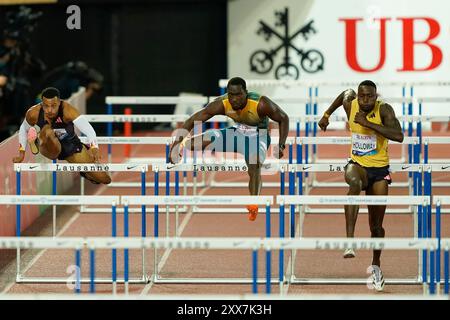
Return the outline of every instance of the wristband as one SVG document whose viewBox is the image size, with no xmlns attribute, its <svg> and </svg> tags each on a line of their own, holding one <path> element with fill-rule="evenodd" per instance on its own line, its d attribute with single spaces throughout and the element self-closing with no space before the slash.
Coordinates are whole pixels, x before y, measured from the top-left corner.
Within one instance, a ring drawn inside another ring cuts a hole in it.
<svg viewBox="0 0 450 320">
<path fill-rule="evenodd" d="M 331 116 L 329 114 L 325 112 L 323 115 L 323 117 L 327 118 L 327 119 Z"/>
<path fill-rule="evenodd" d="M 19 151 L 24 151 L 25 153 L 25 149 L 24 148 L 20 143 L 19 147 Z"/>
</svg>

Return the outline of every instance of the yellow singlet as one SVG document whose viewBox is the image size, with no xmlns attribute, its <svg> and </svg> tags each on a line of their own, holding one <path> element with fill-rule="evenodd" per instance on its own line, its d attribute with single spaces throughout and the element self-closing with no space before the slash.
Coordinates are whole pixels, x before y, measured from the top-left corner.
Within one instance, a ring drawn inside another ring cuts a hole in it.
<svg viewBox="0 0 450 320">
<path fill-rule="evenodd" d="M 267 129 L 269 120 L 267 116 L 260 118 L 257 111 L 257 107 L 261 96 L 259 94 L 252 92 L 248 92 L 247 98 L 247 102 L 246 106 L 242 109 L 237 111 L 233 109 L 228 99 L 227 95 L 223 96 L 222 100 L 225 112 L 225 116 L 226 115 L 231 118 L 239 125 L 255 127 L 259 129 Z"/>
<path fill-rule="evenodd" d="M 362 166 L 367 167 L 383 167 L 389 165 L 388 146 L 388 139 L 371 129 L 362 126 L 354 122 L 355 115 L 360 109 L 357 99 L 354 99 L 351 104 L 351 108 L 349 120 L 349 125 L 352 136 L 351 151 L 351 159 Z M 380 107 L 384 102 L 377 100 L 374 108 L 366 117 L 368 121 L 378 125 L 382 125 L 380 110 Z"/>
</svg>

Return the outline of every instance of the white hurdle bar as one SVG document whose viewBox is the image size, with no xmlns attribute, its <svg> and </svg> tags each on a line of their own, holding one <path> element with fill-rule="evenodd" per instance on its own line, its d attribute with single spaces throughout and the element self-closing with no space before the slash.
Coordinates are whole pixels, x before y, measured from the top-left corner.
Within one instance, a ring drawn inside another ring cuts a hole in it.
<svg viewBox="0 0 450 320">
<path fill-rule="evenodd" d="M 72 205 L 91 204 L 95 205 L 100 204 L 108 204 L 112 206 L 120 205 L 120 196 L 89 196 L 67 195 L 0 195 L 0 205 Z"/>
<path fill-rule="evenodd" d="M 405 204 L 425 207 L 430 204 L 430 196 L 332 196 L 285 196 L 281 195 L 276 197 L 276 202 L 280 207 L 280 211 L 284 213 L 284 206 L 289 205 L 305 205 L 309 204 L 324 205 L 330 205 L 334 204 L 345 205 L 403 205 Z M 289 274 L 289 282 L 295 284 L 363 284 L 367 282 L 367 279 L 351 279 L 329 278 L 297 278 L 295 275 L 295 252 L 292 250 Z M 422 265 L 419 255 L 418 274 L 415 278 L 399 279 L 386 279 L 386 283 L 393 284 L 417 284 L 422 283 L 421 275 Z M 294 228 L 294 223 L 295 217 L 292 216 L 292 211 L 291 209 L 290 226 L 290 238 L 296 238 L 295 229 L 301 230 L 302 226 L 298 218 L 298 228 Z M 415 237 L 413 242 L 419 240 L 415 228 L 414 233 Z M 284 215 L 280 213 L 280 219 Z M 281 238 L 285 234 L 280 234 Z"/>
<path fill-rule="evenodd" d="M 202 205 L 214 205 L 227 206 L 253 204 L 265 205 L 266 214 L 265 216 L 266 226 L 266 238 L 271 236 L 270 208 L 274 200 L 272 196 L 234 196 L 230 197 L 218 196 L 203 196 L 147 196 L 143 197 L 137 196 L 122 196 L 121 202 L 126 208 L 130 205 L 136 205 L 143 204 L 155 206 L 154 223 L 154 236 L 159 238 L 159 221 L 158 206 L 161 205 L 167 206 L 172 205 L 174 206 L 183 205 L 197 206 Z M 154 259 L 153 274 L 151 278 L 154 283 L 243 283 L 252 283 L 253 279 L 237 278 L 232 279 L 226 278 L 162 278 L 159 271 L 159 260 L 156 247 L 154 253 Z M 168 217 L 166 223 L 166 238 L 169 237 L 168 222 Z M 178 227 L 176 221 L 175 234 L 178 235 Z M 269 252 L 266 256 L 266 261 L 270 260 Z M 257 282 L 261 283 L 263 282 L 260 278 Z"/>
<path fill-rule="evenodd" d="M 397 238 L 344 238 L 340 237 L 304 238 L 291 239 L 281 238 L 239 237 L 197 237 L 161 238 L 149 237 L 145 238 L 133 237 L 61 237 L 57 238 L 49 237 L 0 237 L 0 249 L 93 249 L 173 249 L 264 249 L 277 250 L 284 249 L 307 250 L 335 250 L 348 248 L 365 249 L 383 249 L 396 250 L 403 249 L 408 250 L 437 248 L 437 239 Z M 443 244 L 448 244 L 450 239 L 442 239 Z"/>
<path fill-rule="evenodd" d="M 14 170 L 18 173 L 27 171 L 42 172 L 69 172 L 73 173 L 86 172 L 141 172 L 141 182 L 137 183 L 141 188 L 141 193 L 143 193 L 143 185 L 147 186 L 145 174 L 148 170 L 148 164 L 144 163 L 132 163 L 134 164 L 126 163 L 67 163 L 18 163 L 14 164 Z M 92 213 L 108 212 L 110 208 L 89 208 L 84 205 L 82 205 L 79 212 L 94 212 Z M 56 208 L 53 206 L 53 235 L 56 235 Z M 84 196 L 84 179 L 81 179 L 80 184 L 80 195 Z M 56 176 L 53 176 L 52 184 L 56 184 Z M 142 210 L 134 209 L 131 212 L 142 212 Z M 123 212 L 123 209 L 117 208 L 118 212 Z"/>
</svg>

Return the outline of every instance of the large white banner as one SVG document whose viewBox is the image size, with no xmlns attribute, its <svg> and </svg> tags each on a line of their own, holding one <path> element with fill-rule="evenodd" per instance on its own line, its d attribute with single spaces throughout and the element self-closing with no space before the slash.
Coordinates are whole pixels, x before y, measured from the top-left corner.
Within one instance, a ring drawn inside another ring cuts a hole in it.
<svg viewBox="0 0 450 320">
<path fill-rule="evenodd" d="M 450 2 L 443 0 L 430 0 L 425 2 L 418 0 L 389 1 L 385 0 L 342 0 L 338 1 L 320 0 L 236 0 L 229 2 L 228 41 L 228 77 L 240 76 L 246 79 L 288 79 L 348 82 L 358 82 L 365 79 L 370 79 L 376 82 L 450 81 Z M 449 87 L 417 87 L 412 88 L 414 96 L 450 96 Z M 379 93 L 386 97 L 402 97 L 402 87 L 380 86 Z M 321 96 L 337 96 L 344 88 L 323 86 L 319 88 Z M 262 93 L 274 95 L 285 95 L 283 89 L 265 88 Z M 450 108 L 437 105 L 433 111 L 425 110 L 426 114 L 435 114 Z M 296 89 L 301 91 L 305 97 L 309 94 L 306 89 Z M 405 94 L 410 95 L 410 87 Z"/>
</svg>

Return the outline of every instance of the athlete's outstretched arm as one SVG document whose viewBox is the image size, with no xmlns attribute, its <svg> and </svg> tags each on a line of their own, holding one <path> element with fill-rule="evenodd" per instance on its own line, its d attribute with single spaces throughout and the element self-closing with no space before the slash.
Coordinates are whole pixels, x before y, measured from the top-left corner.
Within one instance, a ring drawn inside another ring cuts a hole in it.
<svg viewBox="0 0 450 320">
<path fill-rule="evenodd" d="M 181 142 L 190 132 L 193 129 L 196 122 L 201 122 L 201 123 L 205 122 L 211 118 L 216 115 L 224 115 L 225 113 L 222 101 L 220 100 L 216 100 L 209 103 L 206 107 L 195 113 L 188 118 L 183 125 L 184 132 L 178 137 L 177 136 L 177 141 Z"/>
<path fill-rule="evenodd" d="M 190 116 L 185 122 L 181 130 L 176 130 L 175 140 L 171 146 L 169 154 L 169 160 L 171 163 L 175 163 L 174 155 L 179 153 L 177 152 L 172 152 L 178 150 L 177 147 L 189 134 L 194 127 L 196 122 L 205 122 L 211 118 L 216 115 L 224 115 L 225 113 L 223 104 L 221 99 L 218 99 L 212 102 L 211 102 L 204 108 Z"/>
<path fill-rule="evenodd" d="M 285 147 L 285 143 L 289 132 L 289 118 L 287 114 L 275 103 L 268 98 L 264 96 L 262 96 L 258 105 L 258 113 L 260 117 L 268 116 L 272 120 L 279 124 L 279 158 L 283 157 L 283 151 Z"/>
<path fill-rule="evenodd" d="M 348 90 L 343 91 L 333 102 L 325 112 L 323 116 L 319 121 L 318 124 L 320 128 L 324 131 L 326 131 L 328 124 L 329 126 L 329 121 L 328 119 L 332 114 L 335 111 L 341 106 L 345 106 L 344 107 L 348 117 L 350 112 L 351 103 L 356 97 L 356 93 L 355 91 L 351 89 L 346 89 Z"/>
<path fill-rule="evenodd" d="M 100 156 L 97 139 L 96 133 L 94 129 L 84 115 L 80 114 L 78 110 L 74 107 L 66 102 L 64 102 L 64 121 L 68 122 L 72 121 L 75 127 L 87 137 L 88 143 L 90 146 L 90 150 L 95 162 L 98 162 Z"/>
<path fill-rule="evenodd" d="M 39 109 L 35 107 L 31 107 L 26 113 L 24 120 L 19 129 L 19 156 L 14 157 L 13 160 L 14 163 L 20 163 L 24 160 L 25 156 L 25 152 L 27 147 L 27 140 L 28 130 L 36 124 L 39 111 Z"/>
</svg>

